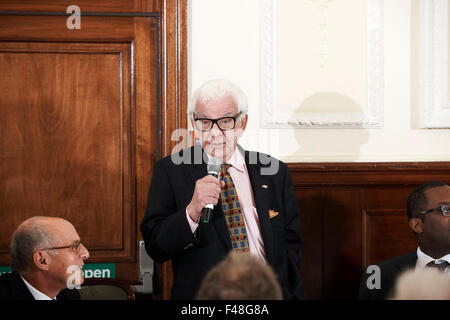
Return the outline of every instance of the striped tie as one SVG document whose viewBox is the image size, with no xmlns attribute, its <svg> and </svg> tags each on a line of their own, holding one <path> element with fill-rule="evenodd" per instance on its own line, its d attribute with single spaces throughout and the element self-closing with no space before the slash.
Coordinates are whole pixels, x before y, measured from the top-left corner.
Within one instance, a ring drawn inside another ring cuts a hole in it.
<svg viewBox="0 0 450 320">
<path fill-rule="evenodd" d="M 221 191 L 222 206 L 230 237 L 233 250 L 236 250 L 240 252 L 249 252 L 249 246 L 246 228 L 239 200 L 233 181 L 228 171 L 230 164 L 223 164 L 221 172 L 221 177 L 225 184 Z"/>
</svg>

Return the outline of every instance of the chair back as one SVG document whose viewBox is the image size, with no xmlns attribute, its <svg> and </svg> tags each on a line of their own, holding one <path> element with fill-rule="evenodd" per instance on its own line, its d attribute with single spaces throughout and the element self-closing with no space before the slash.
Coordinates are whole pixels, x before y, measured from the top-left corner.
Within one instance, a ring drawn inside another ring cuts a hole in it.
<svg viewBox="0 0 450 320">
<path fill-rule="evenodd" d="M 81 296 L 81 300 L 135 300 L 134 292 L 130 286 L 124 282 L 119 280 L 106 278 L 87 278 L 84 282 L 79 290 Z"/>
</svg>

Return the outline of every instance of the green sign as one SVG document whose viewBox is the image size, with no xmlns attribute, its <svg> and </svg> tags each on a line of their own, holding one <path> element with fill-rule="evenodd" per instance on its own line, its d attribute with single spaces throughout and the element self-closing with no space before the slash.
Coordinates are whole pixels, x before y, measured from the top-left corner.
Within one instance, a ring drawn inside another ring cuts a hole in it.
<svg viewBox="0 0 450 320">
<path fill-rule="evenodd" d="M 88 278 L 110 278 L 115 279 L 115 263 L 92 263 L 90 264 L 85 264 L 83 267 L 83 277 L 87 279 Z M 0 275 L 4 273 L 8 273 L 12 271 L 11 266 L 0 266 Z"/>
<path fill-rule="evenodd" d="M 0 266 L 0 275 L 2 275 L 2 274 L 11 272 L 12 270 L 11 266 Z"/>
<path fill-rule="evenodd" d="M 83 267 L 83 276 L 85 279 L 90 278 L 108 278 L 115 279 L 115 263 L 93 263 L 91 264 L 85 264 Z"/>
</svg>

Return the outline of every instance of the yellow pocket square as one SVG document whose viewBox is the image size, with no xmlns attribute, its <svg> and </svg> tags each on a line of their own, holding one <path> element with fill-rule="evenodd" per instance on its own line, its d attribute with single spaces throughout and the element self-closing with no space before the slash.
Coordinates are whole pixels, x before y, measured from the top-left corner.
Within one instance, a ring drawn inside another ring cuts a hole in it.
<svg viewBox="0 0 450 320">
<path fill-rule="evenodd" d="M 275 217 L 280 213 L 278 212 L 273 210 L 269 210 L 269 218 L 271 219 Z"/>
</svg>

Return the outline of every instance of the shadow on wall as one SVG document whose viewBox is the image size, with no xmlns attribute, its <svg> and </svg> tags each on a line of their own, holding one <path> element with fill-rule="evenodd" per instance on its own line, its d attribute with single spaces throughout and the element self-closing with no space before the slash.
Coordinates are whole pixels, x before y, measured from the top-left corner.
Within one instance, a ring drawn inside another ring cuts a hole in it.
<svg viewBox="0 0 450 320">
<path fill-rule="evenodd" d="M 327 162 L 337 162 L 342 161 L 351 162 L 359 159 L 361 146 L 368 142 L 369 134 L 368 130 L 363 128 L 361 124 L 365 117 L 364 111 L 362 107 L 350 98 L 341 94 L 333 92 L 320 92 L 310 96 L 304 100 L 296 110 L 292 118 L 288 123 L 293 123 L 296 129 L 294 134 L 299 147 L 291 154 L 292 159 L 296 158 L 300 161 L 309 161 L 316 162 L 315 158 Z M 296 125 L 301 125 L 301 129 Z"/>
</svg>

